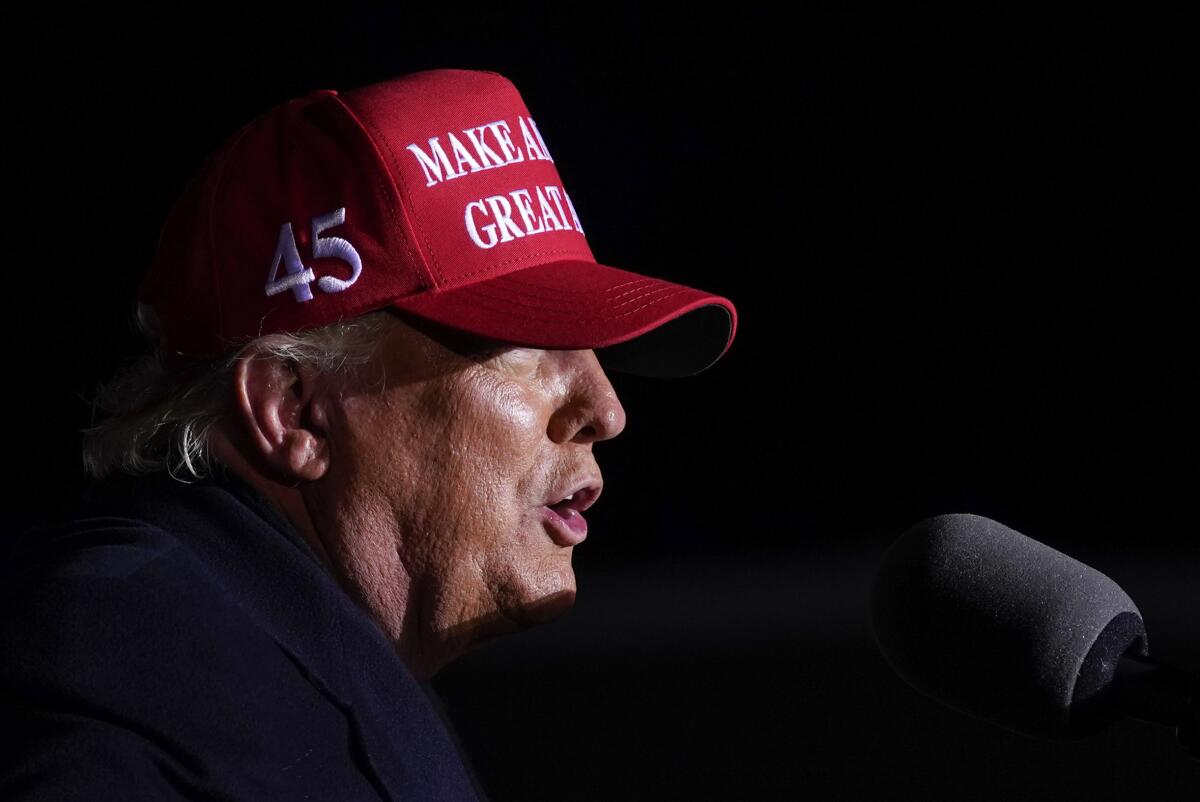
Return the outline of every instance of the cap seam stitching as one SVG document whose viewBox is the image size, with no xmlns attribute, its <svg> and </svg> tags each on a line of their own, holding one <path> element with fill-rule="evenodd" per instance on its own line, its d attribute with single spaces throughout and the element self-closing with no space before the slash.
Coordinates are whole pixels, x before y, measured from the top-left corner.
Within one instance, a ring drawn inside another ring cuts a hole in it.
<svg viewBox="0 0 1200 802">
<path fill-rule="evenodd" d="M 628 289 L 617 295 L 605 298 L 607 300 L 618 300 L 627 296 L 637 294 L 653 282 L 643 282 L 638 286 Z M 545 294 L 535 293 L 517 289 L 507 288 L 508 292 L 534 298 L 538 300 L 549 299 Z M 500 299 L 507 300 L 477 288 L 467 287 L 483 294 Z M 611 290 L 604 290 L 597 293 L 591 293 L 592 297 L 601 296 L 607 296 Z M 676 289 L 679 287 L 654 285 L 654 289 Z M 556 293 L 559 292 L 553 288 L 544 288 Z M 577 291 L 577 294 L 589 294 L 584 291 Z"/>
<path fill-rule="evenodd" d="M 417 258 L 419 252 L 414 253 L 413 244 L 405 233 L 402 218 L 410 221 L 414 229 L 420 229 L 419 221 L 415 220 L 415 213 L 410 213 L 411 203 L 406 205 L 400 197 L 399 215 L 394 201 L 381 175 L 376 174 L 375 178 L 388 205 L 389 210 L 400 234 L 411 261 L 424 266 L 427 278 L 432 278 L 436 282 L 438 277 L 430 275 L 430 265 L 423 259 Z M 379 140 L 368 128 L 376 130 L 373 125 L 359 117 L 340 95 L 331 95 L 330 97 L 342 107 L 367 139 L 386 168 L 386 160 Z M 391 174 L 394 180 L 404 183 L 398 172 Z M 426 248 L 431 258 L 435 258 L 430 250 L 426 239 Z M 418 235 L 425 240 L 423 232 L 418 230 Z M 403 185 L 403 190 L 407 196 L 407 186 Z M 392 151 L 387 148 L 388 154 Z"/>
<path fill-rule="evenodd" d="M 573 316 L 567 320 L 561 320 L 553 318 L 541 318 L 509 310 L 492 307 L 486 304 L 479 304 L 481 307 L 519 319 L 542 323 L 582 322 L 596 320 L 611 320 L 626 317 L 665 300 L 673 295 L 680 294 L 684 290 L 678 290 L 669 295 L 658 298 L 648 303 L 615 315 L 585 317 Z"/>
<path fill-rule="evenodd" d="M 404 179 L 397 156 L 385 137 L 372 120 L 358 117 L 343 99 L 342 105 L 346 107 L 353 117 L 364 130 L 378 151 L 386 154 L 385 160 L 390 160 L 392 168 L 390 173 L 402 195 L 401 202 L 406 214 L 419 238 L 424 244 L 425 250 L 429 257 L 429 266 L 434 274 L 435 286 L 440 286 L 447 283 L 431 241 L 417 213 L 408 184 Z"/>
<path fill-rule="evenodd" d="M 587 289 L 576 289 L 552 287 L 546 285 L 523 281 L 513 278 L 511 273 L 497 277 L 497 281 L 516 286 L 540 289 L 551 289 L 561 294 L 594 295 L 599 291 Z M 651 283 L 656 280 L 648 277 L 644 277 L 640 279 L 628 281 L 605 288 L 599 292 L 608 293 L 631 285 Z"/>
<path fill-rule="evenodd" d="M 668 292 L 641 306 L 613 315 L 596 315 L 585 317 L 573 315 L 572 319 L 580 321 L 601 320 L 623 317 L 687 291 L 686 289 L 673 289 Z M 496 297 L 470 290 L 469 291 L 484 298 L 526 309 L 538 309 L 545 310 L 545 307 L 540 307 Z M 553 318 L 539 318 L 521 314 L 517 312 L 491 307 L 492 311 L 496 311 L 529 320 L 537 320 L 545 322 L 555 322 Z M 617 305 L 617 307 L 633 303 L 651 296 L 656 291 L 652 291 Z M 563 310 L 565 314 L 571 314 L 571 310 Z"/>
</svg>

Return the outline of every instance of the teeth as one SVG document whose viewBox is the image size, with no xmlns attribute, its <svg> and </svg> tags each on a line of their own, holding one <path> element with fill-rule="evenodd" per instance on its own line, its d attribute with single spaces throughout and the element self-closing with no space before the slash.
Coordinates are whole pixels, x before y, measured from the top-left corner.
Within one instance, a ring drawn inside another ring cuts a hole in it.
<svg viewBox="0 0 1200 802">
<path fill-rule="evenodd" d="M 568 501 L 573 499 L 574 494 L 570 494 L 563 499 L 564 501 Z"/>
</svg>

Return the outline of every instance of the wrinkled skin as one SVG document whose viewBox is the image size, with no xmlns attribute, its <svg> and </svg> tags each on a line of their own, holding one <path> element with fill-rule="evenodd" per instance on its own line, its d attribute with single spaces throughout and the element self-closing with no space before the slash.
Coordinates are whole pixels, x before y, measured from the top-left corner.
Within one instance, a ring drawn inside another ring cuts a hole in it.
<svg viewBox="0 0 1200 802">
<path fill-rule="evenodd" d="M 214 454 L 264 493 L 309 541 L 345 589 L 374 618 L 417 678 L 428 678 L 455 657 L 496 636 L 554 619 L 573 605 L 576 589 L 571 546 L 559 546 L 549 536 L 540 506 L 583 479 L 601 481 L 592 444 L 618 435 L 625 426 L 625 413 L 593 351 L 523 348 L 455 334 L 438 327 L 394 317 L 375 359 L 353 380 L 335 380 L 264 360 L 245 360 L 237 376 L 239 410 L 214 443 Z"/>
</svg>

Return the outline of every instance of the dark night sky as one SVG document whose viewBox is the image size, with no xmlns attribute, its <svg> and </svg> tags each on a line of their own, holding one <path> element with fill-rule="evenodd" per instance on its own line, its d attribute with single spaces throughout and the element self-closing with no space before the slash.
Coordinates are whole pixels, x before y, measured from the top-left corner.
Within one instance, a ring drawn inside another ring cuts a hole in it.
<svg viewBox="0 0 1200 802">
<path fill-rule="evenodd" d="M 853 10 L 797 5 L 791 18 L 749 8 L 698 15 L 500 9 L 463 15 L 411 9 L 284 17 L 51 15 L 11 36 L 6 55 L 9 308 L 17 341 L 6 483 L 24 501 L 9 513 L 16 528 L 56 513 L 79 486 L 78 429 L 87 423 L 87 396 L 136 346 L 127 328 L 132 296 L 168 206 L 208 149 L 264 107 L 315 87 L 351 87 L 414 70 L 448 66 L 496 70 L 514 80 L 551 147 L 598 261 L 723 293 L 739 307 L 738 340 L 710 372 L 670 383 L 613 375 L 629 417 L 624 435 L 595 449 L 607 484 L 579 557 L 580 605 L 570 618 L 456 666 L 440 687 L 481 773 L 513 798 L 548 798 L 554 780 L 521 786 L 505 774 L 509 754 L 488 740 L 515 718 L 530 738 L 550 725 L 580 728 L 563 736 L 600 756 L 611 776 L 628 753 L 641 754 L 625 771 L 656 779 L 638 787 L 791 796 L 818 788 L 874 794 L 905 776 L 909 791 L 948 800 L 983 775 L 1001 799 L 1024 795 L 1063 765 L 1085 774 L 1124 755 L 1119 738 L 1065 752 L 969 728 L 892 681 L 857 616 L 827 610 L 855 610 L 872 555 L 904 526 L 939 512 L 975 511 L 1091 561 L 1131 589 L 1142 588 L 1167 651 L 1194 670 L 1199 554 L 1190 505 L 1197 487 L 1197 186 L 1193 21 L 1088 12 L 1088 18 L 1019 17 L 1006 11 Z M 618 643 L 615 621 L 651 622 L 605 655 L 614 671 L 579 668 L 603 649 L 573 651 L 579 682 L 617 683 L 585 720 L 554 715 L 586 694 L 550 669 L 556 644 Z M 1164 791 L 1200 788 L 1200 776 L 1141 729 L 1125 732 L 1170 777 Z M 694 697 L 656 706 L 683 666 L 696 695 L 751 693 L 707 717 L 683 718 Z M 648 656 L 639 651 L 682 621 L 696 624 L 696 640 Z M 489 690 L 512 659 L 523 690 L 502 705 Z M 716 587 L 739 603 L 692 618 L 692 604 Z M 678 779 L 703 761 L 741 766 L 717 780 Z M 656 764 L 644 756 L 652 735 L 670 741 L 685 727 L 690 733 Z M 749 722 L 759 734 L 729 754 L 712 745 Z M 566 756 L 553 778 L 581 777 L 589 758 Z M 938 754 L 962 767 L 936 780 L 912 778 L 940 764 Z M 604 798 L 612 778 L 556 798 Z M 842 692 L 858 700 L 844 708 L 812 701 Z M 796 716 L 789 726 L 764 723 L 776 707 Z"/>
</svg>

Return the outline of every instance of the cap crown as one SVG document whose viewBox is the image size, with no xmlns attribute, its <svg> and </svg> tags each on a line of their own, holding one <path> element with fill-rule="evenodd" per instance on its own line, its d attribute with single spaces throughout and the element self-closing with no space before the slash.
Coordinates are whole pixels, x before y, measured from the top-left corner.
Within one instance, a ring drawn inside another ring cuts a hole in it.
<svg viewBox="0 0 1200 802">
<path fill-rule="evenodd" d="M 210 155 L 169 214 L 138 297 L 155 309 L 169 351 L 188 357 L 214 357 L 255 336 L 312 327 L 359 315 L 400 299 L 454 289 L 541 264 L 565 260 L 595 262 L 574 206 L 562 185 L 546 142 L 512 82 L 491 71 L 441 69 L 415 73 L 345 92 L 322 88 L 274 107 L 242 127 Z"/>
</svg>

